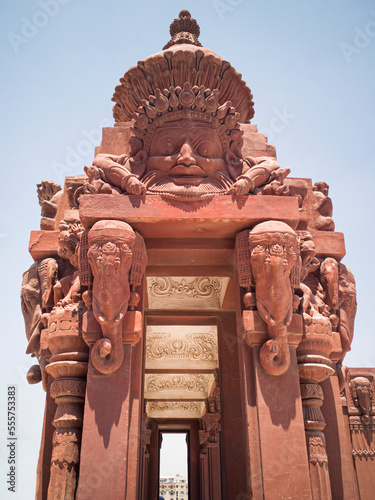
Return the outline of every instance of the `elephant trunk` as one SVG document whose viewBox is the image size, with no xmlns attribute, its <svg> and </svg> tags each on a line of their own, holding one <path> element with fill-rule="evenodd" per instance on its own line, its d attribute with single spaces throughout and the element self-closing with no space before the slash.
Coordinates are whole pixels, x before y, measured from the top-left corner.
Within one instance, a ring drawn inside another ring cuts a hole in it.
<svg viewBox="0 0 375 500">
<path fill-rule="evenodd" d="M 105 328 L 102 324 L 102 330 L 104 337 L 98 340 L 93 346 L 91 354 L 91 359 L 94 366 L 97 370 L 104 374 L 110 374 L 119 369 L 122 364 L 124 357 L 121 322 L 109 328 Z"/>
<path fill-rule="evenodd" d="M 93 285 L 93 299 L 92 306 L 95 317 L 101 326 L 103 337 L 96 342 L 91 353 L 92 362 L 96 369 L 104 374 L 114 373 L 122 364 L 124 357 L 122 338 L 122 321 L 127 311 L 130 296 L 129 273 L 132 261 L 132 251 L 135 240 L 135 233 L 129 225 L 120 221 L 99 221 L 93 226 L 88 235 L 88 239 L 90 247 L 88 251 L 88 259 L 94 276 Z"/>
<path fill-rule="evenodd" d="M 287 330 L 284 326 L 282 335 L 267 341 L 262 347 L 260 351 L 260 360 L 263 367 L 268 374 L 277 376 L 284 374 L 288 370 L 290 363 L 290 355 L 289 346 L 287 338 Z"/>
</svg>

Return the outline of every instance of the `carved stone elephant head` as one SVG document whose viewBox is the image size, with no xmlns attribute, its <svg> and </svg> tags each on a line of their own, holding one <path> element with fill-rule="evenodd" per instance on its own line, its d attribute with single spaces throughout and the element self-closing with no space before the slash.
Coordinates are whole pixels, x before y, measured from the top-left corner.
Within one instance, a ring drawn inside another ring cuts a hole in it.
<svg viewBox="0 0 375 500">
<path fill-rule="evenodd" d="M 293 296 L 291 282 L 292 267 L 296 265 L 299 255 L 299 250 L 297 237 L 293 230 L 285 223 L 276 221 L 269 221 L 256 225 L 249 235 L 251 269 L 255 284 L 256 304 L 259 313 L 268 326 L 268 332 L 271 339 L 262 346 L 260 357 L 262 365 L 269 374 L 279 375 L 285 372 L 289 366 L 290 361 L 289 346 L 287 340 L 287 326 L 291 323 L 293 312 Z"/>
<path fill-rule="evenodd" d="M 93 312 L 102 329 L 103 338 L 96 342 L 92 350 L 91 358 L 94 365 L 99 371 L 106 374 L 115 372 L 121 365 L 123 360 L 122 327 L 122 321 L 127 311 L 130 296 L 129 273 L 132 261 L 132 251 L 135 241 L 135 234 L 132 228 L 124 222 L 103 220 L 94 224 L 88 234 L 88 241 L 89 245 L 88 258 L 94 276 L 93 285 L 93 298 L 92 302 Z"/>
</svg>

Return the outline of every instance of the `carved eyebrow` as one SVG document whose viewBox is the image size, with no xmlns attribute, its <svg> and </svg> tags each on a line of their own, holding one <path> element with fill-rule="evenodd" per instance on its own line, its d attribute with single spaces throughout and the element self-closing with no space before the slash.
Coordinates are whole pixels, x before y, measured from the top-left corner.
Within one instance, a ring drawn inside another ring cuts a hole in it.
<svg viewBox="0 0 375 500">
<path fill-rule="evenodd" d="M 181 135 L 180 132 L 171 129 L 167 130 L 164 129 L 164 130 L 159 131 L 159 132 L 157 135 L 158 140 L 168 138 L 170 138 L 176 141 L 179 141 Z"/>
<path fill-rule="evenodd" d="M 222 149 L 223 147 L 220 138 L 219 138 L 217 133 L 216 133 L 212 135 L 214 136 L 209 139 L 205 138 L 202 138 L 201 133 L 202 135 L 202 129 L 198 129 L 200 130 L 196 130 L 192 131 L 191 135 L 192 141 L 194 145 L 195 146 L 200 143 L 200 142 L 209 140 L 209 142 L 213 142 L 214 146 L 218 146 Z"/>
</svg>

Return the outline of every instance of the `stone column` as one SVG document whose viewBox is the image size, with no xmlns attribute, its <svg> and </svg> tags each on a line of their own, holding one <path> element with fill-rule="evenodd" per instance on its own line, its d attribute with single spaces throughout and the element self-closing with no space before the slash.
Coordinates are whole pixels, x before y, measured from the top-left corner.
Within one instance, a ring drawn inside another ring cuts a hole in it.
<svg viewBox="0 0 375 500">
<path fill-rule="evenodd" d="M 49 349 L 52 355 L 45 370 L 54 380 L 50 388 L 51 397 L 55 399 L 57 406 L 53 424 L 56 429 L 53 435 L 50 479 L 48 489 L 48 500 L 74 500 L 78 478 L 82 422 L 88 360 L 87 348 L 79 328 L 79 307 L 77 303 L 72 303 L 65 307 L 57 306 L 50 313 L 47 332 Z"/>
<path fill-rule="evenodd" d="M 349 423 L 352 447 L 352 454 L 357 475 L 359 493 L 359 497 L 364 500 L 369 500 L 374 496 L 375 482 L 375 383 L 375 368 L 354 368 L 349 370 L 349 379 L 345 386 L 345 402 L 344 407 Z"/>
<path fill-rule="evenodd" d="M 292 290 L 299 285 L 299 246 L 297 236 L 289 226 L 281 222 L 270 221 L 260 224 L 250 231 L 239 233 L 236 240 L 236 261 L 240 286 L 246 289 L 243 297 L 242 326 L 243 340 L 251 354 L 243 352 L 244 368 L 244 401 L 248 430 L 248 457 L 255 457 L 255 461 L 249 460 L 248 480 L 249 484 L 248 498 L 278 499 L 283 496 L 297 500 L 312 500 L 311 491 L 296 354 L 296 348 L 302 336 L 302 316 L 293 313 L 295 298 Z M 249 429 L 255 423 L 259 429 Z M 256 417 L 252 409 L 255 405 L 257 413 Z"/>
<path fill-rule="evenodd" d="M 147 414 L 144 413 L 142 416 L 141 445 L 141 454 L 142 460 L 141 464 L 142 468 L 141 479 L 140 492 L 140 496 L 141 500 L 147 500 L 148 496 L 149 465 L 150 457 L 149 447 L 151 440 L 151 435 L 152 431 L 148 426 L 149 424 Z"/>
<path fill-rule="evenodd" d="M 220 451 L 220 413 L 217 412 L 213 413 L 206 413 L 202 419 L 202 428 L 199 432 L 199 437 L 201 449 L 200 451 L 201 493 L 201 500 L 221 500 L 221 474 Z"/>
<path fill-rule="evenodd" d="M 88 372 L 79 484 L 77 492 L 77 500 L 100 500 L 104 498 L 111 500 L 138 500 L 139 476 L 141 432 L 142 333 L 143 327 L 142 312 L 134 309 L 139 305 L 140 297 L 133 288 L 142 284 L 143 275 L 147 260 L 143 238 L 134 232 L 128 224 L 118 221 L 99 221 L 87 232 L 87 243 L 82 245 L 81 268 L 86 270 L 85 284 L 93 287 L 83 295 L 88 309 L 83 318 L 83 336 L 90 349 L 90 356 Z M 86 258 L 90 265 L 93 277 L 87 271 Z"/>
<path fill-rule="evenodd" d="M 334 373 L 329 357 L 333 344 L 331 325 L 330 319 L 322 316 L 310 317 L 309 323 L 305 320 L 303 338 L 297 349 L 298 368 L 301 384 L 301 391 L 307 447 L 308 451 L 312 494 L 313 500 L 328 500 L 332 498 L 325 438 L 323 432 L 325 425 L 324 417 L 320 409 L 324 400 L 323 390 L 319 384 Z"/>
</svg>

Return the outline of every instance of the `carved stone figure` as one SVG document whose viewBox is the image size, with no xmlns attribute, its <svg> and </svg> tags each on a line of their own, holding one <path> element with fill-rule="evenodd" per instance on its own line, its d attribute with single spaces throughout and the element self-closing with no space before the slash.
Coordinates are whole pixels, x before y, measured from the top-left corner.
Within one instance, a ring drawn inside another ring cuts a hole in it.
<svg viewBox="0 0 375 500">
<path fill-rule="evenodd" d="M 280 375 L 288 369 L 290 361 L 289 347 L 287 337 L 287 327 L 291 322 L 293 314 L 293 297 L 291 281 L 292 266 L 296 266 L 299 255 L 298 241 L 295 232 L 285 223 L 273 221 L 268 221 L 257 225 L 250 233 L 249 238 L 251 257 L 250 256 L 252 274 L 255 282 L 256 305 L 259 313 L 268 326 L 268 332 L 271 339 L 262 346 L 260 354 L 261 363 L 267 372 L 274 375 Z"/>
<path fill-rule="evenodd" d="M 239 115 L 229 100 L 220 106 L 217 90 L 206 89 L 203 85 L 198 87 L 186 82 L 183 87 L 171 87 L 162 91 L 158 89 L 139 109 L 135 121 L 132 154 L 119 156 L 101 154 L 96 157 L 91 168 L 86 169 L 93 191 L 108 192 L 108 185 L 118 186 L 124 192 L 134 194 L 158 194 L 171 198 L 185 201 L 210 198 L 220 194 L 243 195 L 254 191 L 257 187 L 276 180 L 279 187 L 288 172 L 282 170 L 274 159 L 267 157 L 241 159 L 242 133 L 238 121 Z M 101 185 L 98 179 L 102 179 Z"/>
<path fill-rule="evenodd" d="M 318 230 L 327 231 L 333 231 L 335 227 L 334 222 L 332 218 L 333 208 L 332 201 L 330 197 L 328 197 L 329 187 L 327 183 L 323 182 L 316 182 L 313 187 L 312 208 L 313 221 L 311 223 L 314 228 Z"/>
<path fill-rule="evenodd" d="M 40 339 L 41 331 L 43 327 L 42 315 L 50 311 L 53 305 L 53 287 L 57 280 L 58 265 L 55 259 L 49 258 L 33 264 L 23 275 L 21 294 L 21 299 L 22 311 L 25 323 L 26 334 L 28 341 L 28 345 L 26 353 L 36 356 L 39 362 L 39 366 L 35 365 L 31 367 L 27 375 L 28 383 L 37 383 L 42 379 L 46 362 L 42 355 L 40 347 Z"/>
<path fill-rule="evenodd" d="M 353 402 L 362 412 L 364 422 L 368 424 L 370 417 L 370 413 L 372 409 L 373 389 L 372 385 L 369 379 L 365 377 L 356 377 L 350 381 L 350 386 L 352 393 Z"/>
<path fill-rule="evenodd" d="M 57 184 L 52 181 L 45 180 L 37 184 L 37 191 L 39 203 L 41 207 L 41 222 L 40 226 L 42 230 L 55 230 L 55 218 L 57 210 L 57 204 L 63 193 L 61 186 Z"/>
<path fill-rule="evenodd" d="M 357 308 L 356 297 L 355 279 L 350 270 L 343 264 L 338 262 L 334 259 L 329 257 L 322 262 L 320 269 L 321 282 L 325 292 L 325 301 L 328 305 L 338 316 L 339 323 L 338 328 L 340 335 L 343 353 L 339 361 L 340 365 L 341 364 L 347 352 L 350 351 L 353 338 L 355 316 Z"/>
<path fill-rule="evenodd" d="M 88 258 L 94 277 L 92 295 L 92 306 L 95 317 L 101 326 L 104 338 L 97 341 L 92 350 L 92 361 L 95 367 L 102 373 L 113 373 L 121 366 L 124 354 L 122 344 L 122 321 L 127 311 L 130 296 L 129 273 L 132 261 L 132 251 L 136 237 L 134 232 L 128 224 L 120 221 L 101 221 L 94 224 L 88 234 L 88 241 L 89 245 Z"/>
<path fill-rule="evenodd" d="M 130 140 L 131 148 L 130 154 L 117 155 L 97 154 L 92 167 L 85 167 L 89 180 L 85 191 L 93 193 L 157 194 L 180 201 L 190 201 L 205 200 L 221 194 L 242 195 L 261 192 L 260 187 L 268 185 L 265 194 L 285 194 L 287 187 L 282 184 L 290 169 L 281 169 L 275 158 L 267 156 L 254 158 L 242 156 L 243 134 L 239 123 L 247 123 L 254 113 L 251 93 L 237 72 L 212 51 L 201 47 L 197 39 L 199 27 L 188 11 L 182 11 L 179 18 L 171 24 L 172 39 L 163 52 L 152 56 L 127 72 L 114 92 L 114 117 L 119 124 L 134 119 L 133 135 Z M 180 43 L 189 44 L 189 49 L 181 58 Z"/>
</svg>

